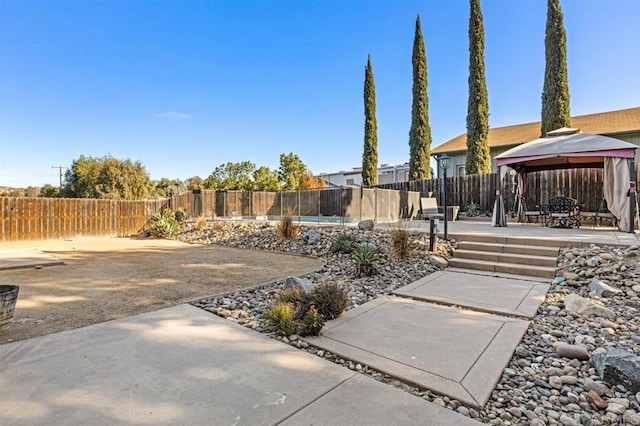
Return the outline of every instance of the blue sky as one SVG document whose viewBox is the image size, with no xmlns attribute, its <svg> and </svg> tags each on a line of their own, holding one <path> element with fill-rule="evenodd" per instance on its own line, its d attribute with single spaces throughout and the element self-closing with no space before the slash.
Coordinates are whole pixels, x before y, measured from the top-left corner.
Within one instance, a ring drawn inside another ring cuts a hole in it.
<svg viewBox="0 0 640 426">
<path fill-rule="evenodd" d="M 378 147 L 380 164 L 408 162 L 411 100 L 411 56 L 416 14 L 421 16 L 428 61 L 430 116 L 434 147 L 465 131 L 467 98 L 469 5 L 467 0 L 272 0 L 268 1 L 26 0 L 0 0 L 0 185 L 20 186 L 58 184 L 58 172 L 50 166 L 69 166 L 79 155 L 105 156 L 142 161 L 152 179 L 206 177 L 221 163 L 247 160 L 277 169 L 280 153 L 294 152 L 316 173 L 348 169 L 361 163 L 364 121 L 362 92 L 367 54 L 371 54 L 377 92 Z M 640 106 L 640 0 L 561 0 L 568 40 L 568 65 L 572 115 Z M 492 127 L 539 120 L 544 68 L 544 39 L 546 0 L 482 0 L 486 43 L 486 69 Z"/>
</svg>

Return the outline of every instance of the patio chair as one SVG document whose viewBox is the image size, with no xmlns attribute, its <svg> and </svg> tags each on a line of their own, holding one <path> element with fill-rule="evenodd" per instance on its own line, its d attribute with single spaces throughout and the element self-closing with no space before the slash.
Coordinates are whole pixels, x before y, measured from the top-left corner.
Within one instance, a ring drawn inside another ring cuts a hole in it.
<svg viewBox="0 0 640 426">
<path fill-rule="evenodd" d="M 549 218 L 546 224 L 548 226 L 554 226 L 562 228 L 580 227 L 581 223 L 579 217 L 579 208 L 576 200 L 569 197 L 555 197 L 549 200 Z"/>
<path fill-rule="evenodd" d="M 444 214 L 438 212 L 438 208 L 437 199 L 433 197 L 420 197 L 420 210 L 418 213 L 418 219 L 425 220 L 434 217 L 440 219 L 444 219 Z"/>
<path fill-rule="evenodd" d="M 612 226 L 617 226 L 617 219 L 609 210 L 607 204 L 606 199 L 603 198 L 597 211 L 595 215 L 595 220 L 594 222 L 596 226 L 602 226 L 603 219 L 610 221 Z"/>
<path fill-rule="evenodd" d="M 545 224 L 545 219 L 548 213 L 538 205 L 533 198 L 527 197 L 525 200 L 525 209 L 526 207 L 525 214 L 526 222 L 522 223 L 530 223 L 534 217 L 537 224 L 542 218 L 542 224 Z"/>
</svg>

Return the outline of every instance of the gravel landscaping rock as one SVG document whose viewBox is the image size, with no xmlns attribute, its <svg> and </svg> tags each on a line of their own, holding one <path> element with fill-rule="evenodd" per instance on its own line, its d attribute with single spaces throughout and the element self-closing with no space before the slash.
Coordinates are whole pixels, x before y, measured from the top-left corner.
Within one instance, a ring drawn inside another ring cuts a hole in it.
<svg viewBox="0 0 640 426">
<path fill-rule="evenodd" d="M 277 282 L 263 287 L 196 301 L 195 305 L 330 361 L 396 387 L 414 395 L 488 424 L 503 425 L 587 425 L 640 424 L 640 391 L 627 382 L 619 382 L 599 373 L 591 362 L 601 353 L 619 350 L 640 357 L 640 295 L 633 289 L 640 287 L 639 251 L 637 246 L 619 248 L 592 246 L 567 249 L 560 254 L 557 274 L 545 299 L 493 391 L 489 402 L 480 410 L 465 406 L 456 400 L 405 384 L 364 364 L 359 364 L 307 345 L 297 336 L 283 337 L 272 331 L 262 315 L 270 305 L 275 291 L 283 287 L 284 282 Z M 300 277 L 315 283 L 329 281 L 338 283 L 348 289 L 349 309 L 406 285 L 439 269 L 439 263 L 428 254 L 428 235 L 411 233 L 416 255 L 404 261 L 392 261 L 388 253 L 389 237 L 385 231 L 378 229 L 368 231 L 341 227 L 314 227 L 322 238 L 317 244 L 308 244 L 303 237 L 310 228 L 301 225 L 299 236 L 290 241 L 280 241 L 275 226 L 263 223 L 221 222 L 196 232 L 186 228 L 179 238 L 186 241 L 317 256 L 326 260 L 325 266 L 313 273 Z M 350 255 L 330 252 L 332 240 L 342 232 L 353 234 L 358 244 L 367 244 L 377 248 L 380 255 L 379 274 L 369 277 L 355 278 Z M 616 290 L 598 295 L 589 287 L 594 278 Z M 436 254 L 446 260 L 452 249 L 451 245 L 439 242 Z"/>
</svg>

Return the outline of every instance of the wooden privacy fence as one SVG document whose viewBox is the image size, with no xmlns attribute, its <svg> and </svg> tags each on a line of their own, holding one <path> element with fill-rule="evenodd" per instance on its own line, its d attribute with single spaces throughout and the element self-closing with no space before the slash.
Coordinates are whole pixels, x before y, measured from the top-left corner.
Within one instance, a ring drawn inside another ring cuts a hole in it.
<svg viewBox="0 0 640 426">
<path fill-rule="evenodd" d="M 469 203 L 473 202 L 479 204 L 481 212 L 486 213 L 492 210 L 495 199 L 496 181 L 496 174 L 490 174 L 488 175 L 472 175 L 447 178 L 447 205 L 459 206 L 463 212 Z M 439 206 L 444 206 L 444 201 L 443 178 L 436 179 L 406 182 L 377 185 L 380 188 L 419 192 L 423 196 L 427 196 L 431 195 L 437 198 Z"/>
<path fill-rule="evenodd" d="M 92 236 L 123 236 L 136 234 L 144 230 L 152 214 L 163 207 L 168 206 L 168 200 L 138 201 L 81 199 L 37 198 L 10 198 L 2 197 L 0 201 L 2 215 L 0 223 L 0 241 L 5 242 L 29 240 L 59 239 Z"/>
<path fill-rule="evenodd" d="M 144 201 L 41 198 L 0 198 L 2 216 L 0 223 L 0 242 L 69 238 L 93 236 L 123 236 L 136 234 L 147 228 L 152 215 L 164 207 L 174 209 L 181 207 L 188 209 L 192 216 L 221 217 L 279 217 L 284 215 L 299 216 L 334 216 L 358 219 L 373 219 L 377 221 L 390 221 L 414 217 L 419 207 L 419 193 L 384 189 L 336 188 L 331 189 L 273 192 L 252 192 L 236 191 L 220 192 L 203 190 L 184 193 L 167 199 Z"/>
<path fill-rule="evenodd" d="M 325 216 L 346 217 L 360 220 L 373 219 L 378 221 L 393 220 L 415 216 L 419 207 L 419 193 L 377 188 L 363 189 L 355 187 L 342 187 L 308 190 L 272 192 L 252 191 L 231 191 L 219 192 L 208 190 L 195 191 L 178 195 L 171 198 L 170 205 L 174 210 L 180 207 L 188 209 L 193 216 L 218 217 L 259 217 L 306 216 L 318 217 Z"/>
<path fill-rule="evenodd" d="M 527 191 L 526 196 L 532 198 L 539 204 L 547 204 L 550 199 L 557 196 L 564 196 L 574 198 L 580 203 L 583 211 L 597 211 L 603 197 L 603 168 L 584 168 L 579 169 L 553 170 L 527 173 Z M 460 205 L 461 211 L 465 211 L 469 203 L 473 202 L 479 204 L 482 213 L 490 213 L 493 209 L 496 187 L 496 173 L 485 175 L 472 175 L 447 178 L 447 205 Z M 418 191 L 425 197 L 431 192 L 438 200 L 438 204 L 443 206 L 443 178 L 428 180 L 379 185 L 378 188 L 394 189 L 406 191 Z M 516 197 L 516 187 L 515 180 L 511 175 L 507 174 L 503 183 L 505 207 L 506 211 L 513 211 Z M 636 177 L 640 165 L 636 165 Z"/>
</svg>

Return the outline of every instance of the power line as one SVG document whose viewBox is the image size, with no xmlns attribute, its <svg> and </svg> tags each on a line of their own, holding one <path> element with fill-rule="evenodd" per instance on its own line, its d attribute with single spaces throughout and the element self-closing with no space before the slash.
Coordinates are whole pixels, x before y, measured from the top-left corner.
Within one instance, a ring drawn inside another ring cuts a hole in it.
<svg viewBox="0 0 640 426">
<path fill-rule="evenodd" d="M 63 169 L 67 169 L 67 167 L 61 166 L 53 166 L 50 168 L 55 169 L 59 169 L 59 186 L 61 190 L 62 188 L 62 175 Z"/>
</svg>

